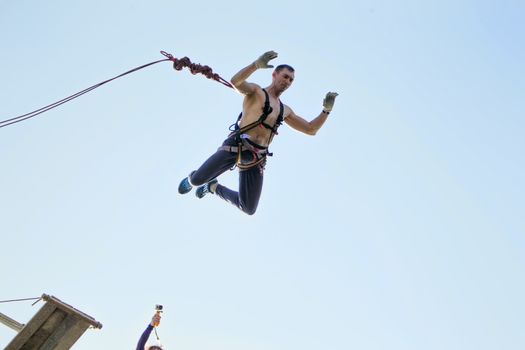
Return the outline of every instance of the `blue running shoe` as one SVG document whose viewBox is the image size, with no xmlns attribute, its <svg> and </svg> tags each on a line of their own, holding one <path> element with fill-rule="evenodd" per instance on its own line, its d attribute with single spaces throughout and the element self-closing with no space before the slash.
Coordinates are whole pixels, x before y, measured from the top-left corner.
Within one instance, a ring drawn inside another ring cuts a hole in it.
<svg viewBox="0 0 525 350">
<path fill-rule="evenodd" d="M 181 194 L 185 194 L 191 191 L 193 187 L 189 181 L 189 177 L 185 177 L 180 183 L 178 188 L 178 192 Z"/>
<path fill-rule="evenodd" d="M 207 183 L 203 185 L 198 187 L 195 193 L 198 198 L 202 198 L 208 193 L 214 193 L 210 191 L 210 186 L 219 182 L 217 181 L 219 180 L 213 179 Z"/>
</svg>

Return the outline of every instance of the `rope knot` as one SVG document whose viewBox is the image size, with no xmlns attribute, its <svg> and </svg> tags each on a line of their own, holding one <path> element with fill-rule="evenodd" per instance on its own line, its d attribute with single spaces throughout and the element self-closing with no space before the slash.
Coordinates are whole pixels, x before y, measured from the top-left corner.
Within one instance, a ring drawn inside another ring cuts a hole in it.
<svg viewBox="0 0 525 350">
<path fill-rule="evenodd" d="M 161 51 L 161 53 L 173 62 L 173 67 L 175 70 L 180 71 L 184 68 L 187 67 L 193 75 L 202 74 L 208 78 L 219 82 L 227 87 L 234 88 L 229 82 L 224 79 L 218 74 L 214 73 L 211 67 L 191 62 L 190 58 L 186 57 L 180 59 L 174 58 L 171 54 Z"/>
<path fill-rule="evenodd" d="M 159 52 L 170 60 L 173 60 L 173 56 L 170 54 L 164 51 L 161 51 Z"/>
<path fill-rule="evenodd" d="M 174 57 L 170 54 L 164 51 L 160 51 L 161 54 L 167 58 L 155 61 L 154 61 L 132 69 L 125 72 L 114 77 L 101 82 L 67 97 L 43 107 L 28 113 L 4 120 L 0 120 L 0 128 L 31 118 L 57 107 L 95 89 L 116 79 L 158 63 L 172 60 L 174 69 L 181 71 L 184 67 L 189 67 L 192 74 L 196 74 L 200 73 L 204 75 L 209 79 L 213 79 L 222 84 L 230 88 L 235 88 L 230 83 L 218 75 L 213 73 L 212 69 L 208 66 L 204 66 L 192 63 L 188 57 L 185 57 L 179 60 Z"/>
</svg>

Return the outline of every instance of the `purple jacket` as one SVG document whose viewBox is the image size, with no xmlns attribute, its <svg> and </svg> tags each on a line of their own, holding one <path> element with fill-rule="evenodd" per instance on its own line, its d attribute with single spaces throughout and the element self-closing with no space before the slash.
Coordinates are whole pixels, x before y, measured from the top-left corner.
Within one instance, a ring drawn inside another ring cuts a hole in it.
<svg viewBox="0 0 525 350">
<path fill-rule="evenodd" d="M 149 323 L 147 327 L 145 330 L 142 334 L 139 340 L 137 345 L 136 350 L 144 350 L 145 348 L 146 343 L 153 329 L 153 326 L 150 324 Z"/>
</svg>

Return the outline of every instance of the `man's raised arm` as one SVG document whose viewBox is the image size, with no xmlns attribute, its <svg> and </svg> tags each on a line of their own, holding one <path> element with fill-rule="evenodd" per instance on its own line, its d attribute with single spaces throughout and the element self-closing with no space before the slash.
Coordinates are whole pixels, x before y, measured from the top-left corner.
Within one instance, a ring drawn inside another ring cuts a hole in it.
<svg viewBox="0 0 525 350">
<path fill-rule="evenodd" d="M 301 132 L 308 135 L 315 135 L 319 129 L 323 126 L 335 103 L 335 99 L 339 94 L 335 92 L 328 92 L 325 97 L 323 101 L 323 109 L 321 113 L 311 121 L 308 121 L 291 111 L 287 118 L 285 118 L 285 122 L 292 128 Z"/>
<path fill-rule="evenodd" d="M 231 78 L 231 82 L 234 87 L 240 92 L 247 95 L 255 92 L 257 85 L 250 83 L 246 82 L 246 79 L 258 69 L 263 68 L 273 68 L 273 66 L 268 64 L 270 60 L 276 58 L 278 54 L 273 51 L 268 51 L 262 55 L 256 60 L 252 63 L 242 69 Z"/>
</svg>

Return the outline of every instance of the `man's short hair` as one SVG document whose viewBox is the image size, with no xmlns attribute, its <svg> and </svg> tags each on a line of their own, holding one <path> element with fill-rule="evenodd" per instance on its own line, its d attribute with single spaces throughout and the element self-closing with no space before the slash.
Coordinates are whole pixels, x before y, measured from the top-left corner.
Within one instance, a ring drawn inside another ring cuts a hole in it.
<svg viewBox="0 0 525 350">
<path fill-rule="evenodd" d="M 284 69 L 287 69 L 292 72 L 295 72 L 295 69 L 291 66 L 287 64 L 281 64 L 276 67 L 274 71 L 277 72 L 279 72 Z"/>
</svg>

